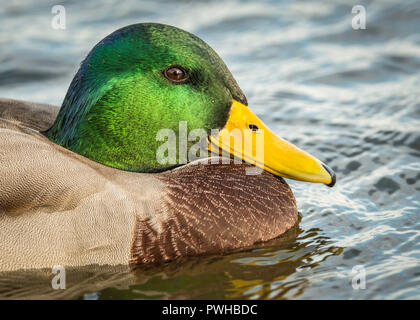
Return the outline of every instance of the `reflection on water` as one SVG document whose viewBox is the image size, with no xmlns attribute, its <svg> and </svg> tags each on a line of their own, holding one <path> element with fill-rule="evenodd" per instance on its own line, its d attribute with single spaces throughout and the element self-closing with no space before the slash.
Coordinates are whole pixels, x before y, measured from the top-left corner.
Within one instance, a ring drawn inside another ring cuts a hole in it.
<svg viewBox="0 0 420 320">
<path fill-rule="evenodd" d="M 328 238 L 324 236 L 322 230 L 316 229 L 305 231 L 296 226 L 284 235 L 267 243 L 261 244 L 249 249 L 223 255 L 186 258 L 160 265 L 131 269 L 126 266 L 91 266 L 80 268 L 66 268 L 66 290 L 53 290 L 51 284 L 53 276 L 50 270 L 41 270 L 0 273 L 0 298 L 27 298 L 46 299 L 50 298 L 79 299 L 183 299 L 187 298 L 200 299 L 278 299 L 293 298 L 300 295 L 311 282 L 307 279 L 293 276 L 306 271 L 316 272 L 317 269 L 328 257 L 342 253 L 342 248 L 333 246 Z"/>
<path fill-rule="evenodd" d="M 248 270 L 248 278 L 244 273 L 243 278 L 232 280 L 234 288 L 226 290 L 228 293 L 226 297 L 237 299 L 243 298 L 256 299 L 276 299 L 295 298 L 302 294 L 306 287 L 310 286 L 309 279 L 294 276 L 302 272 L 313 270 L 312 272 L 316 272 L 317 267 L 330 256 L 341 254 L 343 248 L 333 246 L 327 237 L 322 235 L 322 230 L 318 229 L 311 229 L 305 232 L 299 228 L 291 232 L 298 234 L 296 239 L 283 242 L 276 245 L 267 244 L 264 248 L 257 249 L 255 256 L 247 255 L 246 257 L 233 260 L 232 263 L 239 263 L 245 268 L 249 266 L 253 267 Z M 255 279 L 255 273 L 260 275 L 262 279 Z"/>
<path fill-rule="evenodd" d="M 196 257 L 134 272 L 125 267 L 90 267 L 68 271 L 68 285 L 65 291 L 51 291 L 51 272 L 0 274 L 0 296 L 11 298 L 23 297 L 44 298 L 56 297 L 85 299 L 134 298 L 209 298 L 280 299 L 287 298 L 374 299 L 420 298 L 420 116 L 420 1 L 357 1 L 367 9 L 367 30 L 351 29 L 351 4 L 347 1 L 264 1 L 242 0 L 220 1 L 100 1 L 63 1 L 67 14 L 67 30 L 51 30 L 51 3 L 45 0 L 30 4 L 26 1 L 7 2 L 0 9 L 0 96 L 60 105 L 69 84 L 81 60 L 99 40 L 117 28 L 133 23 L 154 21 L 178 26 L 196 34 L 205 40 L 222 56 L 248 98 L 251 108 L 277 133 L 329 164 L 337 172 L 338 182 L 332 189 L 320 185 L 289 181 L 297 200 L 302 219 L 297 227 L 278 239 L 241 252 L 217 256 Z M 366 290 L 354 290 L 351 285 L 352 267 L 363 264 L 366 271 Z"/>
</svg>

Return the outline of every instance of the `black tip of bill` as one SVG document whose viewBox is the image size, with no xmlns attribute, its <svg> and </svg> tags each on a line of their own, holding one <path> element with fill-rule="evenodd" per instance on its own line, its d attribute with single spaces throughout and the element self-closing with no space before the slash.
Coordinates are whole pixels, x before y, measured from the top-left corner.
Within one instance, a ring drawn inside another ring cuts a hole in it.
<svg viewBox="0 0 420 320">
<path fill-rule="evenodd" d="M 335 173 L 332 169 L 327 166 L 323 164 L 322 165 L 326 171 L 330 174 L 331 178 L 331 183 L 327 185 L 329 187 L 333 187 L 335 185 L 336 181 L 336 177 Z"/>
</svg>

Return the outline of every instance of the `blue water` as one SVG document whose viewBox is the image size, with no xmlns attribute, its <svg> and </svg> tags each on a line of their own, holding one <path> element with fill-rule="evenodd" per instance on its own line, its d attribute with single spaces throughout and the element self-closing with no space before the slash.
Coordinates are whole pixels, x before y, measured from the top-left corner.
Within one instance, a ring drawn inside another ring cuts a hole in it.
<svg viewBox="0 0 420 320">
<path fill-rule="evenodd" d="M 301 1 L 297 2 L 279 1 L 84 1 L 80 2 L 22 1 L 5 2 L 0 9 L 0 96 L 60 105 L 68 86 L 82 59 L 97 42 L 117 28 L 137 22 L 162 22 L 185 29 L 204 39 L 221 55 L 247 96 L 251 108 L 278 134 L 329 164 L 337 172 L 338 182 L 334 188 L 288 180 L 296 196 L 301 217 L 300 224 L 282 237 L 253 249 L 226 255 L 184 259 L 158 267 L 134 272 L 121 268 L 100 267 L 74 272 L 65 290 L 58 292 L 45 285 L 49 275 L 18 274 L 13 277 L 0 278 L 0 296 L 12 298 L 19 297 L 97 299 L 167 298 L 314 299 L 420 299 L 420 1 Z M 51 28 L 51 7 L 56 4 L 65 5 L 67 18 L 65 31 Z M 359 3 L 366 8 L 366 30 L 353 30 L 351 8 Z M 354 266 L 363 266 L 366 277 L 365 289 L 354 289 L 352 283 Z"/>
</svg>

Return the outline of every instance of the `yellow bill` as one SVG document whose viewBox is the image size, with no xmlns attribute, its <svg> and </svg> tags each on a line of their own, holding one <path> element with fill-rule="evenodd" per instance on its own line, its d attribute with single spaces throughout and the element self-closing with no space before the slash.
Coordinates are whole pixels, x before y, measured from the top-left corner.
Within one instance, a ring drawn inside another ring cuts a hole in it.
<svg viewBox="0 0 420 320">
<path fill-rule="evenodd" d="M 209 140 L 209 150 L 218 154 L 222 150 L 232 155 L 269 172 L 275 175 L 297 180 L 310 182 L 323 183 L 332 187 L 335 183 L 336 179 L 334 173 L 331 169 L 316 158 L 283 139 L 278 137 L 269 129 L 264 124 L 248 107 L 233 99 L 229 117 L 225 126 L 219 133 L 217 137 L 210 136 Z"/>
</svg>

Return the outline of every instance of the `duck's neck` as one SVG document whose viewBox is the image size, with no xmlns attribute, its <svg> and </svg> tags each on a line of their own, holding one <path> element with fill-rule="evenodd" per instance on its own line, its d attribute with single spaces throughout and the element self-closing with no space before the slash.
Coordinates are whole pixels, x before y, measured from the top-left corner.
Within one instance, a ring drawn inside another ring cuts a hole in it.
<svg viewBox="0 0 420 320">
<path fill-rule="evenodd" d="M 133 263 L 146 263 L 172 259 L 182 256 L 219 252 L 249 246 L 257 242 L 269 240 L 278 236 L 290 228 L 296 223 L 298 216 L 295 200 L 290 188 L 283 179 L 277 178 L 266 172 L 259 175 L 245 175 L 246 165 L 223 164 L 217 165 L 190 164 L 172 171 L 159 174 L 159 179 L 167 186 L 162 206 L 158 209 L 154 208 L 156 220 L 145 220 L 137 217 L 131 257 Z"/>
<path fill-rule="evenodd" d="M 144 95 L 141 99 L 134 98 L 125 91 L 127 87 L 132 89 L 140 85 L 131 79 L 119 79 L 119 83 L 112 86 L 119 95 L 112 93 L 105 93 L 99 98 L 91 95 L 85 96 L 82 89 L 78 88 L 77 81 L 71 85 L 58 115 L 53 125 L 43 133 L 49 140 L 89 159 L 110 167 L 128 171 L 143 172 L 159 172 L 175 166 L 158 162 L 156 155 L 156 151 L 162 142 L 155 138 L 160 128 L 166 128 L 167 125 L 162 118 L 156 117 L 156 113 L 151 112 L 147 106 L 137 105 L 138 100 L 145 101 Z M 80 93 L 75 95 L 73 91 Z M 139 87 L 137 91 L 142 91 Z"/>
</svg>

